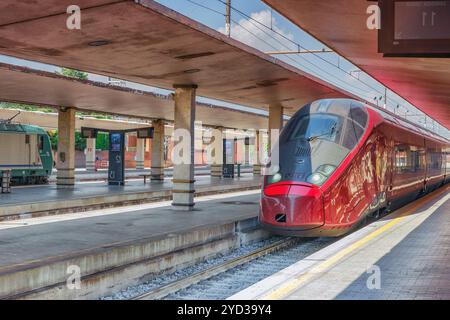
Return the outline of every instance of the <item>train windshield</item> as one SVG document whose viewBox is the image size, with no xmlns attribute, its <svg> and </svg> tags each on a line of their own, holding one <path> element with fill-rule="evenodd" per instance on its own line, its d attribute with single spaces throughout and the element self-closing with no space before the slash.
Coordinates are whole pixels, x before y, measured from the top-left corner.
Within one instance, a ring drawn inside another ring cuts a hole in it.
<svg viewBox="0 0 450 320">
<path fill-rule="evenodd" d="M 286 181 L 306 182 L 320 186 L 328 179 L 346 157 L 355 147 L 363 135 L 367 121 L 367 113 L 361 106 L 349 104 L 333 109 L 328 102 L 325 109 L 322 104 L 309 105 L 295 115 L 290 120 L 280 135 L 279 144 L 279 166 L 274 166 L 276 172 L 272 172 L 266 179 L 267 184 Z"/>
<path fill-rule="evenodd" d="M 316 115 L 307 115 L 293 121 L 294 125 L 289 126 L 287 129 L 286 135 L 283 139 L 288 141 L 297 140 L 302 140 L 312 141 L 316 139 L 325 139 L 331 141 L 335 141 L 337 136 L 337 132 L 339 132 L 342 125 L 342 121 L 338 116 L 332 115 L 323 115 L 320 114 Z"/>
</svg>

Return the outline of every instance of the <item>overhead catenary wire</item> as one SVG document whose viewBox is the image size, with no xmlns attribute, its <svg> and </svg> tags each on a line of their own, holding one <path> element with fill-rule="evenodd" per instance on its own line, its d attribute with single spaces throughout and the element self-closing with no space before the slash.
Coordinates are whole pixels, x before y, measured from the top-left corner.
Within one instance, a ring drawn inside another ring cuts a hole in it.
<svg viewBox="0 0 450 320">
<path fill-rule="evenodd" d="M 383 95 L 383 92 L 376 88 L 368 84 L 352 74 L 352 73 L 341 68 L 339 64 L 337 65 L 325 59 L 319 54 L 314 51 L 315 50 L 310 50 L 299 43 L 287 37 L 281 33 L 277 31 L 272 27 L 268 27 L 263 23 L 255 19 L 249 15 L 236 8 L 232 6 L 230 8 L 245 18 L 250 22 L 256 27 L 255 23 L 260 25 L 278 35 L 287 41 L 295 45 L 299 48 L 299 52 L 302 48 L 306 53 L 309 53 L 317 58 L 334 67 L 340 70 L 355 79 L 359 82 L 371 89 Z M 305 59 L 304 60 L 313 65 L 317 68 L 330 75 L 335 77 L 335 76 L 327 72 L 312 62 Z M 276 40 L 276 38 L 271 35 L 267 33 L 266 34 L 287 48 L 287 46 Z M 396 104 L 399 102 L 390 97 L 388 98 Z M 223 0 L 215 0 L 223 4 Z M 377 81 L 381 86 L 386 87 L 378 81 Z M 259 30 L 264 31 L 259 28 Z M 237 24 L 241 25 L 240 23 Z"/>
<path fill-rule="evenodd" d="M 314 50 L 310 50 L 279 32 L 273 27 L 273 19 L 271 16 L 271 25 L 270 27 L 248 15 L 230 4 L 230 8 L 246 19 L 259 30 L 283 46 L 289 49 L 289 47 L 271 34 L 260 28 L 255 24 L 257 24 L 274 33 L 289 42 L 297 46 L 299 50 L 304 50 L 305 53 L 309 53 L 313 56 L 334 67 L 354 79 L 359 83 L 370 89 L 370 90 L 368 91 L 347 82 L 333 74 L 325 70 L 313 62 L 306 59 L 300 56 L 304 61 L 326 74 L 343 83 L 347 86 L 351 86 L 355 89 L 363 92 L 363 96 L 369 96 L 372 90 L 384 97 L 386 107 L 387 109 L 389 105 L 388 101 L 393 101 L 395 111 L 395 105 L 400 105 L 407 110 L 409 108 L 403 107 L 404 103 L 400 102 L 386 94 L 387 87 L 375 79 L 371 78 L 384 88 L 385 92 L 380 91 L 379 89 L 372 86 L 366 82 L 361 80 L 359 76 L 352 75 L 352 71 L 343 70 L 340 66 L 335 64 L 324 58 Z M 240 23 L 230 17 L 229 20 L 242 28 L 260 41 L 274 49 L 277 50 L 279 49 L 246 28 Z M 186 0 L 186 1 L 222 16 L 226 17 L 226 14 L 223 13 L 192 0 Z M 287 58 L 300 66 L 306 71 L 312 74 L 317 74 L 318 72 L 307 67 L 299 61 L 291 57 Z M 421 115 L 432 118 L 413 105 L 411 106 L 418 111 L 420 116 Z M 222 4 L 227 5 L 229 4 L 223 0 L 215 0 Z M 328 82 L 334 85 L 339 86 L 336 82 L 327 79 Z M 357 71 L 363 72 L 361 69 Z M 366 99 L 364 100 L 368 101 L 371 99 Z"/>
</svg>

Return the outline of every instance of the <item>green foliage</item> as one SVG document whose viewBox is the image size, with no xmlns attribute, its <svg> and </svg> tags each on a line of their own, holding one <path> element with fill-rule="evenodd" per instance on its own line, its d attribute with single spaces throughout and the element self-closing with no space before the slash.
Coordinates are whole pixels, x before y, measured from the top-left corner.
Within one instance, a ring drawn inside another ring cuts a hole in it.
<svg viewBox="0 0 450 320">
<path fill-rule="evenodd" d="M 17 103 L 1 102 L 0 103 L 0 108 L 5 109 L 15 109 L 27 111 L 37 111 L 44 112 L 48 113 L 55 112 L 55 110 L 51 108 L 42 107 L 38 107 L 30 105 Z"/>
<path fill-rule="evenodd" d="M 57 149 L 58 136 L 57 131 L 49 131 L 47 132 L 50 139 L 51 147 L 52 150 L 56 151 Z"/>
<path fill-rule="evenodd" d="M 66 68 L 61 68 L 61 72 L 58 73 L 65 76 L 82 80 L 87 80 L 88 78 L 88 74 L 84 72 L 72 69 Z"/>
<path fill-rule="evenodd" d="M 81 137 L 81 133 L 79 132 L 75 132 L 75 149 L 80 151 L 84 151 L 86 147 L 86 139 Z"/>
<path fill-rule="evenodd" d="M 99 150 L 109 150 L 109 135 L 106 133 L 99 133 L 96 140 L 96 149 Z M 81 133 L 77 132 L 75 134 L 75 149 L 77 150 L 84 151 L 86 147 L 86 139 L 85 139 L 81 137 Z M 51 146 L 52 150 L 57 150 L 58 138 L 58 134 L 56 130 L 54 131 L 49 131 L 48 134 L 50 138 Z"/>
<path fill-rule="evenodd" d="M 99 150 L 109 150 L 109 135 L 106 133 L 98 133 L 98 135 L 96 141 L 96 149 Z"/>
</svg>

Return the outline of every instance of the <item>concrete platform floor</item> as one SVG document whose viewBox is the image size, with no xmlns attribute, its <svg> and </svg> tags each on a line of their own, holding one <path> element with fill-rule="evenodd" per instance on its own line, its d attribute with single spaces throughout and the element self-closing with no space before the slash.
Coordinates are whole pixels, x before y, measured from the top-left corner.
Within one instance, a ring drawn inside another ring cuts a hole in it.
<svg viewBox="0 0 450 320">
<path fill-rule="evenodd" d="M 82 277 L 94 277 L 108 270 L 122 268 L 120 272 L 126 272 L 126 268 L 120 266 L 130 264 L 135 265 L 140 261 L 149 261 L 163 254 L 198 246 L 197 251 L 187 254 L 185 263 L 194 262 L 202 248 L 211 244 L 220 247 L 213 250 L 225 250 L 230 247 L 239 245 L 239 237 L 236 238 L 236 232 L 245 227 L 247 222 L 251 222 L 249 227 L 255 223 L 258 212 L 260 193 L 254 190 L 238 193 L 207 196 L 199 198 L 195 210 L 191 212 L 181 212 L 172 209 L 169 201 L 144 205 L 142 210 L 138 206 L 120 208 L 120 212 L 112 213 L 111 209 L 86 214 L 82 217 L 75 214 L 49 217 L 28 219 L 26 224 L 9 222 L 0 223 L 0 298 L 28 290 L 32 290 L 60 283 L 64 290 L 67 277 L 67 267 L 71 265 L 80 265 Z M 168 263 L 175 263 L 176 259 L 169 257 L 155 267 L 146 267 L 139 271 L 140 276 L 151 271 L 162 269 Z M 88 295 L 93 294 L 91 289 L 86 289 L 83 294 Z M 114 282 L 108 284 L 105 289 L 114 287 Z M 125 277 L 121 276 L 114 281 L 121 282 Z M 86 281 L 86 286 L 92 285 L 92 279 Z M 62 289 L 55 289 L 56 295 L 60 294 Z M 238 228 L 238 222 L 245 223 Z M 78 293 L 68 292 L 76 297 Z"/>
<path fill-rule="evenodd" d="M 287 299 L 291 300 L 332 299 L 360 300 L 381 299 L 450 299 L 450 185 L 447 186 L 359 230 L 272 276 L 235 295 L 229 299 Z"/>
<path fill-rule="evenodd" d="M 135 202 L 142 202 L 160 200 L 171 196 L 172 182 L 170 178 L 166 178 L 163 182 L 148 182 L 144 185 L 143 180 L 131 180 L 127 181 L 125 186 L 110 186 L 105 182 L 81 182 L 76 184 L 74 188 L 59 188 L 55 185 L 29 186 L 18 187 L 14 188 L 10 194 L 0 194 L 0 218 L 6 219 L 5 217 L 31 214 L 42 212 L 53 211 L 52 215 L 59 210 L 66 210 L 72 208 L 82 208 L 85 206 L 97 206 L 104 207 L 109 204 L 114 205 L 122 203 L 129 204 Z M 195 186 L 197 194 L 228 192 L 232 191 L 259 188 L 261 181 L 261 176 L 255 176 L 252 174 L 243 174 L 240 178 L 228 179 L 213 178 L 209 176 L 195 176 L 196 181 Z"/>
</svg>

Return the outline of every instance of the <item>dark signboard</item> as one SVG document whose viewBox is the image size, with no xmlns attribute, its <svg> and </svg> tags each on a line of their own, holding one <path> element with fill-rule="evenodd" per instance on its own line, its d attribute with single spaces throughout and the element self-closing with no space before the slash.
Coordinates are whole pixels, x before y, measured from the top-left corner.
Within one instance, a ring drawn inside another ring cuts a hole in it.
<svg viewBox="0 0 450 320">
<path fill-rule="evenodd" d="M 81 137 L 84 138 L 88 139 L 89 138 L 97 138 L 98 133 L 98 129 L 94 128 L 81 127 Z"/>
<path fill-rule="evenodd" d="M 450 57 L 450 0 L 431 1 L 395 0 L 379 0 L 381 12 L 381 29 L 379 33 L 379 51 L 386 56 L 406 56 L 429 57 Z"/>
<path fill-rule="evenodd" d="M 125 132 L 117 132 L 111 131 L 109 137 L 110 142 L 109 147 L 109 158 L 108 181 L 109 185 L 124 185 L 125 173 L 125 146 L 124 142 L 125 138 Z"/>
<path fill-rule="evenodd" d="M 154 134 L 154 128 L 152 127 L 147 128 L 137 129 L 137 137 L 140 139 L 148 139 L 146 138 L 152 139 Z"/>
</svg>

